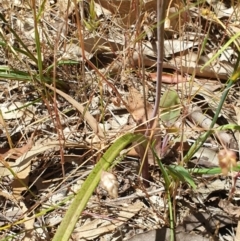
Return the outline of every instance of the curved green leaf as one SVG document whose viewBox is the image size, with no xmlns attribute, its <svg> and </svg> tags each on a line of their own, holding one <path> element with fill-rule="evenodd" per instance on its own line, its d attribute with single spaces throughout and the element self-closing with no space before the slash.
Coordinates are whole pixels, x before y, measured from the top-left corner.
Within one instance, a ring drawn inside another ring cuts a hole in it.
<svg viewBox="0 0 240 241">
<path fill-rule="evenodd" d="M 160 119 L 170 125 L 171 125 L 179 118 L 181 110 L 179 107 L 180 101 L 178 94 L 175 90 L 174 90 L 169 89 L 165 91 L 160 101 L 161 114 Z"/>
<path fill-rule="evenodd" d="M 187 182 L 189 185 L 195 189 L 196 189 L 196 184 L 195 184 L 193 179 L 191 175 L 190 174 L 187 169 L 186 170 L 183 166 L 177 165 L 173 165 L 169 166 L 166 166 L 166 167 L 171 175 L 172 176 L 178 179 L 183 182 Z"/>
<path fill-rule="evenodd" d="M 128 145 L 133 142 L 141 142 L 145 139 L 143 135 L 139 134 L 134 134 L 128 133 L 116 140 L 109 149 L 108 149 L 89 175 L 83 184 L 80 190 L 77 194 L 66 213 L 52 241 L 68 241 L 71 235 L 77 221 L 82 212 L 87 204 L 88 201 L 98 184 L 100 180 L 101 174 L 103 170 L 107 170 L 114 162 L 119 155 L 122 150 Z"/>
</svg>

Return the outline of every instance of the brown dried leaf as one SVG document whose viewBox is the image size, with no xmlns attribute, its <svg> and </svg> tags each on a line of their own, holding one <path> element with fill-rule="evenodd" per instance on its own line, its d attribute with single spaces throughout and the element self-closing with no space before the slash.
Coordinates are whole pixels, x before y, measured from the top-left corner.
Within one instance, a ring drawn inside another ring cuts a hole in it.
<svg viewBox="0 0 240 241">
<path fill-rule="evenodd" d="M 24 241 L 31 241 L 33 236 L 34 225 L 35 219 L 34 217 L 29 217 L 28 214 L 28 208 L 25 203 L 21 201 L 20 204 L 20 205 L 22 209 L 22 213 L 25 213 L 25 220 L 23 224 L 24 224 L 24 232 L 25 236 L 23 240 Z"/>
<path fill-rule="evenodd" d="M 106 233 L 110 232 L 121 226 L 122 224 L 126 222 L 136 214 L 142 209 L 143 205 L 141 202 L 136 202 L 133 204 L 131 204 L 126 207 L 119 207 L 118 213 L 117 214 L 117 218 L 113 218 L 109 220 L 105 220 L 102 218 L 98 219 L 94 219 L 94 220 L 84 224 L 82 226 L 75 229 L 73 235 L 74 240 L 84 239 L 88 240 L 92 240 L 97 237 L 98 237 L 103 234 Z"/>
<path fill-rule="evenodd" d="M 240 221 L 238 221 L 238 223 L 236 231 L 235 241 L 240 241 Z"/>
<path fill-rule="evenodd" d="M 152 105 L 148 102 L 146 100 L 146 108 L 147 114 L 145 111 L 144 99 L 141 93 L 133 87 L 132 86 L 129 90 L 128 103 L 128 109 L 136 122 L 139 124 L 145 123 L 147 120 L 147 119 L 151 118 L 152 113 L 153 109 Z"/>
<path fill-rule="evenodd" d="M 219 207 L 223 209 L 226 213 L 232 216 L 239 218 L 240 216 L 240 207 L 234 205 L 227 200 L 225 200 L 221 199 L 218 204 Z"/>
<path fill-rule="evenodd" d="M 144 99 L 142 95 L 139 91 L 132 87 L 131 87 L 129 91 L 128 104 L 128 109 L 136 122 L 139 126 L 136 128 L 136 132 L 144 134 L 146 130 L 146 126 L 145 124 L 148 120 L 152 118 L 153 107 L 150 103 L 146 101 L 146 112 L 144 106 L 145 106 Z M 145 152 L 147 150 L 145 150 L 139 146 L 138 145 L 135 149 L 138 154 L 141 158 L 143 160 L 144 160 Z M 148 163 L 151 165 L 155 165 L 154 158 L 151 151 L 148 151 Z M 160 150 L 160 140 L 157 136 L 155 144 L 156 150 Z M 159 125 L 158 121 L 155 121 L 153 126 L 152 129 L 154 133 L 158 129 Z M 145 125 L 140 125 L 143 124 Z"/>
<path fill-rule="evenodd" d="M 20 200 L 24 197 L 22 197 L 22 192 L 27 190 L 28 185 L 29 181 L 29 174 L 31 170 L 31 165 L 28 165 L 26 168 L 21 171 L 22 172 L 17 173 L 17 178 L 14 179 L 11 185 L 12 185 L 13 191 L 13 195 L 16 200 Z"/>
<path fill-rule="evenodd" d="M 19 173 L 28 167 L 31 163 L 32 158 L 36 157 L 38 154 L 43 153 L 43 152 L 52 148 L 58 148 L 59 150 L 59 141 L 54 141 L 50 142 L 46 142 L 45 144 L 32 147 L 31 150 L 28 151 L 23 154 L 19 157 L 18 157 L 14 163 L 10 163 L 6 162 L 3 158 L 1 159 L 0 168 L 0 176 L 12 175 L 11 171 L 9 169 L 11 168 L 12 171 L 16 173 Z M 65 145 L 68 145 L 68 143 L 65 143 Z"/>
<path fill-rule="evenodd" d="M 60 95 L 64 98 L 76 108 L 80 113 L 84 114 L 84 118 L 88 123 L 92 129 L 95 133 L 97 135 L 101 138 L 104 138 L 105 136 L 102 129 L 99 125 L 96 120 L 89 112 L 90 111 L 86 111 L 83 105 L 79 103 L 70 96 L 67 94 L 47 84 L 45 84 L 48 88 L 54 91 Z"/>
<path fill-rule="evenodd" d="M 162 78 L 162 82 L 168 84 L 174 84 L 186 82 L 187 80 L 186 78 L 176 73 L 174 74 L 167 73 L 163 73 Z M 157 81 L 157 73 L 151 73 L 149 74 L 153 81 Z"/>
<path fill-rule="evenodd" d="M 20 172 L 17 175 L 12 183 L 13 191 L 13 195 L 16 200 L 20 200 L 22 197 L 21 193 L 27 189 L 26 187 L 27 187 L 29 180 L 29 174 L 31 170 L 31 166 L 29 165 L 28 164 L 26 168 L 25 168 Z M 21 147 L 22 148 L 17 148 L 11 149 L 5 153 L 0 156 L 1 163 L 5 166 L 6 169 L 11 170 L 9 163 L 5 160 L 9 158 L 16 159 L 22 156 L 26 153 L 32 148 L 33 142 L 33 136 L 34 134 L 33 133 L 30 139 L 27 144 Z"/>
</svg>

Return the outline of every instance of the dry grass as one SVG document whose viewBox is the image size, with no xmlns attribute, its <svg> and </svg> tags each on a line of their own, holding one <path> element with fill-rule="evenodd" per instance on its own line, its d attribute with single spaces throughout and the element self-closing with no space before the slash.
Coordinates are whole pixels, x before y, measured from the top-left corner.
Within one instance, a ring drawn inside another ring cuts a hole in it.
<svg viewBox="0 0 240 241">
<path fill-rule="evenodd" d="M 64 1 L 46 1 L 39 2 L 1 1 L 0 29 L 0 125 L 1 163 L 0 168 L 2 205 L 1 240 L 20 240 L 24 237 L 29 240 L 51 240 L 73 196 L 81 186 L 83 181 L 111 144 L 121 135 L 136 131 L 145 132 L 147 120 L 150 118 L 156 92 L 156 49 L 158 45 L 156 41 L 156 1 L 149 1 L 141 5 L 137 2 L 94 0 L 88 2 Z M 215 5 L 209 1 L 192 1 L 187 4 L 179 0 L 171 2 L 167 14 L 168 18 L 165 24 L 165 47 L 163 83 L 162 93 L 168 90 L 174 91 L 175 102 L 161 103 L 161 112 L 170 113 L 169 120 L 160 116 L 160 121 L 155 130 L 160 139 L 158 154 L 164 164 L 174 164 L 198 168 L 199 164 L 205 168 L 218 167 L 216 156 L 219 149 L 228 148 L 238 152 L 238 132 L 233 133 L 237 127 L 229 126 L 230 131 L 222 131 L 209 137 L 188 164 L 183 163 L 184 156 L 199 136 L 207 130 L 228 124 L 239 124 L 239 87 L 237 82 L 230 90 L 215 126 L 211 126 L 212 120 L 225 89 L 225 84 L 237 66 L 239 57 L 239 26 L 238 17 L 240 12 L 238 1 L 233 1 L 228 6 L 221 1 Z M 80 220 L 73 239 L 80 239 L 80 234 L 87 223 L 93 228 L 97 219 L 110 219 L 115 222 L 115 226 L 109 226 L 110 234 L 104 235 L 104 229 L 89 236 L 91 240 L 108 239 L 115 240 L 114 235 L 119 236 L 123 240 L 138 232 L 159 228 L 170 223 L 166 214 L 166 197 L 159 191 L 156 195 L 154 191 L 163 189 L 163 180 L 152 154 L 148 156 L 153 180 L 150 184 L 150 191 L 144 187 L 139 172 L 140 165 L 137 152 L 132 149 L 130 154 L 112 170 L 119 182 L 119 199 L 115 200 L 118 208 L 114 209 L 106 191 L 100 188 L 96 190 Z M 188 195 L 189 189 L 181 183 L 187 180 L 171 179 L 173 203 L 177 226 L 185 219 L 184 208 L 179 207 L 176 195 L 183 196 L 197 207 L 198 203 Z M 210 179 L 194 179 L 198 186 L 204 181 L 209 188 L 212 184 L 212 179 L 222 181 L 212 174 Z M 132 217 L 126 214 L 122 204 L 129 196 L 133 198 L 126 201 L 132 211 Z M 206 194 L 200 193 L 207 208 L 213 207 L 208 202 Z M 231 188 L 223 187 L 221 182 L 219 190 L 223 189 L 227 197 Z M 225 230 L 215 234 L 219 239 L 229 232 Z M 229 219 L 234 215 L 223 208 Z M 115 216 L 119 213 L 125 216 L 122 220 Z M 231 44 L 224 50 L 222 49 L 232 38 Z M 137 192 L 144 198 L 137 201 Z M 211 63 L 202 69 L 203 65 L 211 59 Z M 220 198 L 209 190 L 214 199 Z M 220 51 L 222 55 L 211 58 Z M 230 225 L 236 227 L 236 219 Z M 130 90 L 136 91 L 134 95 L 129 94 Z M 191 208 L 185 207 L 190 214 Z M 214 215 L 220 210 L 213 210 Z"/>
</svg>

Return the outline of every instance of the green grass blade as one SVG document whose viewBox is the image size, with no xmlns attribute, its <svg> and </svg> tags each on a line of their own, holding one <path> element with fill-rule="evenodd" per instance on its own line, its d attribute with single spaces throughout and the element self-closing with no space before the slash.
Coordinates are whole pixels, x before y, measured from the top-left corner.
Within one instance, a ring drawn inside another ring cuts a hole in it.
<svg viewBox="0 0 240 241">
<path fill-rule="evenodd" d="M 229 130 L 233 130 L 231 131 L 235 130 L 240 131 L 240 125 L 232 124 L 227 124 L 222 126 L 221 126 L 216 129 L 218 131 Z"/>
<path fill-rule="evenodd" d="M 188 162 L 199 149 L 204 143 L 214 130 L 213 129 L 214 126 L 217 121 L 218 117 L 220 113 L 225 100 L 233 83 L 230 79 L 223 93 L 217 109 L 214 116 L 210 126 L 209 130 L 198 138 L 196 141 L 191 147 L 188 152 L 184 157 L 183 160 L 184 162 Z"/>
<path fill-rule="evenodd" d="M 12 49 L 17 52 L 21 53 L 26 56 L 30 58 L 31 59 L 32 58 L 32 54 L 29 54 L 28 52 L 16 47 L 13 47 L 12 45 Z M 4 42 L 0 41 L 0 46 L 7 47 L 5 48 L 10 47 Z"/>
<path fill-rule="evenodd" d="M 57 67 L 64 65 L 71 65 L 75 64 L 78 65 L 79 63 L 79 61 L 71 60 L 60 60 L 62 61 L 58 61 L 56 64 Z M 54 66 L 54 64 L 51 65 L 46 68 L 46 73 L 48 74 L 49 72 L 53 70 Z"/>
<path fill-rule="evenodd" d="M 32 79 L 32 77 L 27 73 L 26 72 L 17 70 L 11 69 L 7 66 L 1 66 L 0 69 L 0 79 L 5 79 L 3 80 L 7 79 L 14 80 L 27 81 L 31 81 Z"/>
<path fill-rule="evenodd" d="M 71 235 L 77 221 L 82 212 L 87 204 L 88 201 L 98 184 L 100 180 L 101 172 L 106 170 L 113 164 L 114 160 L 118 157 L 120 153 L 126 146 L 135 141 L 139 142 L 144 140 L 144 136 L 135 134 L 128 133 L 116 140 L 112 146 L 108 149 L 89 175 L 83 184 L 80 190 L 77 194 L 66 213 L 52 241 L 68 241 Z"/>
<path fill-rule="evenodd" d="M 158 163 L 160 169 L 162 173 L 165 184 L 166 191 L 167 190 L 168 190 L 170 186 L 171 182 L 171 181 L 168 174 L 166 169 L 162 163 L 155 150 L 153 149 L 155 148 L 151 148 L 154 156 L 155 156 L 156 159 Z"/>
<path fill-rule="evenodd" d="M 30 59 L 32 60 L 36 63 L 37 63 L 37 59 L 35 57 L 27 47 L 15 31 L 11 28 L 6 20 L 2 14 L 0 12 L 0 18 L 7 26 L 9 31 L 13 34 L 17 41 L 25 50 L 28 54 L 28 57 L 32 58 Z"/>
<path fill-rule="evenodd" d="M 222 169 L 219 167 L 215 167 L 217 168 L 197 168 L 189 169 L 188 171 L 193 174 L 202 175 L 213 175 L 220 174 L 222 173 Z M 239 165 L 235 167 L 233 167 L 233 171 L 235 171 L 239 172 L 240 170 L 240 165 Z"/>
<path fill-rule="evenodd" d="M 177 165 L 172 166 L 174 165 L 170 166 L 165 167 L 168 169 L 169 173 L 171 173 L 171 176 L 173 176 L 180 180 L 180 181 L 188 183 L 193 189 L 196 189 L 196 185 L 193 179 L 187 169 L 186 170 L 183 166 Z"/>
<path fill-rule="evenodd" d="M 37 53 L 37 61 L 39 74 L 40 80 L 40 82 L 43 82 L 43 70 L 42 61 L 41 46 L 39 34 L 38 27 L 38 21 L 36 12 L 36 8 L 35 3 L 33 7 L 34 23 L 35 40 L 35 41 Z"/>
<path fill-rule="evenodd" d="M 28 72 L 21 71 L 16 69 L 12 69 L 7 66 L 0 66 L 0 79 L 7 80 L 5 79 L 11 80 L 15 80 L 27 82 L 28 81 L 35 81 L 39 83 L 41 82 L 39 75 L 34 75 L 33 73 L 29 74 Z M 58 79 L 55 79 L 57 88 L 68 90 L 68 84 L 65 82 Z M 49 78 L 44 75 L 41 80 L 45 82 L 43 83 L 52 84 L 53 81 L 52 78 Z"/>
<path fill-rule="evenodd" d="M 240 32 L 231 37 L 229 41 L 222 47 L 219 49 L 217 53 L 202 66 L 201 71 L 203 71 L 203 69 L 215 60 L 219 55 L 223 53 L 223 51 L 225 51 L 229 45 L 233 42 L 239 37 L 240 37 Z"/>
<path fill-rule="evenodd" d="M 47 0 L 44 0 L 41 4 L 39 10 L 39 11 L 37 15 L 37 23 L 39 21 L 41 17 L 44 12 L 46 1 Z"/>
</svg>

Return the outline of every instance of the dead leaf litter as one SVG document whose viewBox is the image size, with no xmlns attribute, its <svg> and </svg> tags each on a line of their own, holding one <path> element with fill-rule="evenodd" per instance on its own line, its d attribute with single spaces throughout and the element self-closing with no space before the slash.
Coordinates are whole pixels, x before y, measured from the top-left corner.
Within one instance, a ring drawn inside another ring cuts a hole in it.
<svg viewBox="0 0 240 241">
<path fill-rule="evenodd" d="M 109 1 L 105 0 L 83 1 L 76 5 L 71 1 L 44 1 L 43 5 L 36 3 L 39 20 L 38 30 L 41 44 L 44 80 L 44 88 L 36 77 L 38 73 L 37 54 L 35 40 L 36 36 L 31 6 L 25 1 L 9 1 L 1 0 L 0 67 L 0 162 L 1 191 L 0 240 L 51 240 L 72 199 L 95 164 L 116 138 L 127 132 L 138 131 L 144 133 L 152 113 L 155 98 L 157 49 L 156 30 L 156 0 L 143 1 L 140 12 L 132 1 Z M 227 80 L 233 71 L 238 57 L 240 42 L 239 36 L 226 47 L 222 48 L 233 35 L 238 35 L 240 28 L 239 22 L 240 8 L 238 1 L 189 1 L 187 6 L 181 1 L 175 0 L 170 3 L 165 24 L 164 57 L 164 68 L 162 93 L 164 98 L 159 107 L 161 111 L 154 135 L 161 137 L 161 161 L 166 165 L 178 163 L 182 152 L 188 150 L 200 134 L 209 129 Z M 71 240 L 133 240 L 153 240 L 160 235 L 165 235 L 165 240 L 169 240 L 170 235 L 167 198 L 162 176 L 152 155 L 148 155 L 152 180 L 148 189 L 143 186 L 139 174 L 139 154 L 132 148 L 125 157 L 114 169 L 101 175 L 105 178 L 95 191 L 74 230 Z M 236 171 L 225 175 L 193 175 L 197 188 L 194 192 L 188 185 L 181 183 L 172 195 L 176 220 L 177 240 L 233 240 L 238 231 L 240 183 Z M 195 154 L 188 164 L 190 168 L 218 167 L 217 153 L 225 146 L 239 153 L 239 132 L 222 130 L 214 133 Z M 214 129 L 226 124 L 239 124 L 240 89 L 238 81 L 230 91 Z M 9 74 L 17 76 L 21 72 L 23 79 L 15 78 L 9 79 Z M 26 48 L 20 43 L 16 36 L 20 36 Z M 82 27 L 79 27 L 77 13 Z M 55 78 L 55 83 L 48 81 Z"/>
</svg>

